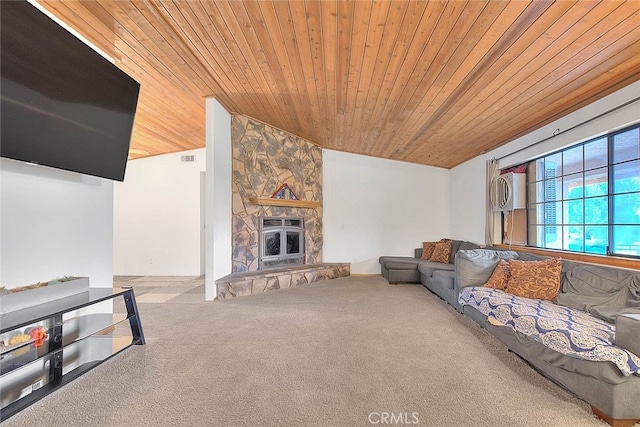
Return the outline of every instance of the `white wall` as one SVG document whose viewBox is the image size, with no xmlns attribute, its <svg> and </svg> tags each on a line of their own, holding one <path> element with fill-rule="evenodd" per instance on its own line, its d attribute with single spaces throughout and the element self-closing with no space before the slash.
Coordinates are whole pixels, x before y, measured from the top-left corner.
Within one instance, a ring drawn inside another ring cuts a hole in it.
<svg viewBox="0 0 640 427">
<path fill-rule="evenodd" d="M 640 101 L 633 101 L 640 93 L 640 82 L 636 82 L 600 100 L 586 106 L 568 115 L 487 154 L 479 156 L 456 167 L 451 170 L 451 222 L 453 238 L 462 238 L 476 242 L 484 242 L 485 214 L 485 194 L 486 160 L 493 158 L 499 159 L 499 167 L 503 168 L 523 163 L 532 159 L 560 149 L 630 125 L 640 121 Z M 600 115 L 628 103 L 628 105 L 600 117 Z M 594 118 L 590 123 L 583 123 Z"/>
<path fill-rule="evenodd" d="M 113 186 L 112 181 L 46 167 L 32 165 L 2 158 L 0 163 L 1 195 L 1 254 L 0 285 L 12 288 L 70 275 L 90 277 L 90 287 L 112 287 Z"/>
<path fill-rule="evenodd" d="M 201 248 L 200 241 L 201 225 L 200 174 L 205 168 L 205 148 L 184 152 L 167 154 L 128 161 L 125 180 L 114 184 L 114 242 L 113 247 L 114 275 L 171 275 L 197 276 L 201 274 Z M 195 162 L 180 162 L 183 155 L 195 155 Z"/>
<path fill-rule="evenodd" d="M 380 274 L 378 258 L 383 255 L 413 256 L 414 248 L 420 247 L 423 241 L 437 240 L 451 235 L 449 191 L 449 171 L 444 169 L 323 149 L 323 233 L 324 237 L 323 262 L 350 262 L 352 274 Z"/>
<path fill-rule="evenodd" d="M 485 213 L 484 209 L 485 203 L 485 192 L 486 160 L 484 156 L 468 162 L 456 168 L 450 170 L 451 190 L 450 200 L 452 239 L 465 240 L 480 244 L 485 244 Z"/>
</svg>

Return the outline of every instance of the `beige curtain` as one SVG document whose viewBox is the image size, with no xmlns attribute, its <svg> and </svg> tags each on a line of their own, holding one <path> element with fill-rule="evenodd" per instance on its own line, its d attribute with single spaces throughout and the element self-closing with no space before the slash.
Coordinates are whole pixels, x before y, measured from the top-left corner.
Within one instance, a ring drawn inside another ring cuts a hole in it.
<svg viewBox="0 0 640 427">
<path fill-rule="evenodd" d="M 494 158 L 487 161 L 486 170 L 486 213 L 485 236 L 485 245 L 489 246 L 493 246 L 494 224 L 494 215 L 490 198 L 491 184 L 494 177 L 498 176 L 499 172 L 498 165 L 498 161 Z"/>
</svg>

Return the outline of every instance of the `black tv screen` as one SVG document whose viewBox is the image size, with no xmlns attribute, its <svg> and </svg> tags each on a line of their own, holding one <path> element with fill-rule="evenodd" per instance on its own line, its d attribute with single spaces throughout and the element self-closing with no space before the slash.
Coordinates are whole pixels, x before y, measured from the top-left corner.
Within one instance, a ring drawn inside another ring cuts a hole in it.
<svg viewBox="0 0 640 427">
<path fill-rule="evenodd" d="M 26 1 L 0 1 L 0 44 L 1 98 L 0 121 L 1 131 L 0 156 L 120 181 L 124 180 L 125 171 L 140 85 L 117 67 Z"/>
</svg>

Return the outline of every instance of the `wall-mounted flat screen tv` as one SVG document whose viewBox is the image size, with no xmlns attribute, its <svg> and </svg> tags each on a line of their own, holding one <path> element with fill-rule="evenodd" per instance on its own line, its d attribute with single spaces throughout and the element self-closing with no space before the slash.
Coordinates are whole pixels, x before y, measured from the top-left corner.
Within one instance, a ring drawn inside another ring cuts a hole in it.
<svg viewBox="0 0 640 427">
<path fill-rule="evenodd" d="M 1 87 L 0 125 L 1 129 L 0 154 L 4 157 L 101 177 L 121 181 L 124 177 L 140 85 L 117 67 L 32 5 L 24 1 L 0 1 L 0 61 Z"/>
</svg>

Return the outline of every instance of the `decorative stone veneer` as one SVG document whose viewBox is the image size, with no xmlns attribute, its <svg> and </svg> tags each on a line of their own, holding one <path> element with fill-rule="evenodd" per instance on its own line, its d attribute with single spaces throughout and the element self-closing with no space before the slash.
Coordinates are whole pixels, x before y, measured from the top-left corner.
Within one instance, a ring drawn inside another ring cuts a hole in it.
<svg viewBox="0 0 640 427">
<path fill-rule="evenodd" d="M 283 217 L 300 217 L 304 219 L 305 235 L 305 264 L 322 263 L 322 207 L 314 208 L 298 208 L 254 205 L 248 198 L 255 197 L 270 197 L 283 183 L 287 183 L 300 200 L 322 202 L 322 150 L 310 142 L 281 130 L 240 115 L 233 115 L 232 120 L 232 150 L 233 154 L 232 185 L 232 204 L 233 224 L 232 257 L 234 273 L 258 270 L 259 238 L 259 220 L 260 216 Z"/>
<path fill-rule="evenodd" d="M 217 299 L 223 299 L 260 293 L 275 289 L 282 289 L 339 277 L 346 277 L 350 275 L 350 264 L 347 263 L 343 264 L 315 264 L 254 272 L 235 273 L 224 277 L 216 281 L 217 289 Z"/>
</svg>

